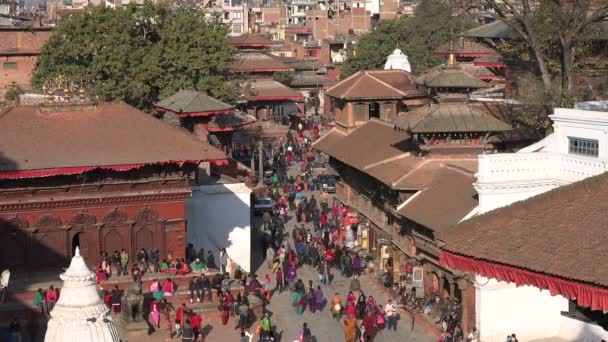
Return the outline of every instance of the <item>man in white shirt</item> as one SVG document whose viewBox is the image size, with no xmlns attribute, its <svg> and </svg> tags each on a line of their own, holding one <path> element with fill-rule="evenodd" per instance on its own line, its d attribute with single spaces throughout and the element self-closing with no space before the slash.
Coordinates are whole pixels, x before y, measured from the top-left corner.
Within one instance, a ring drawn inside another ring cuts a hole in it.
<svg viewBox="0 0 608 342">
<path fill-rule="evenodd" d="M 389 299 L 387 304 L 385 306 L 385 312 L 387 323 L 387 330 L 391 330 L 391 326 L 396 332 L 397 326 L 397 310 L 396 306 L 391 302 L 393 301 Z"/>
</svg>

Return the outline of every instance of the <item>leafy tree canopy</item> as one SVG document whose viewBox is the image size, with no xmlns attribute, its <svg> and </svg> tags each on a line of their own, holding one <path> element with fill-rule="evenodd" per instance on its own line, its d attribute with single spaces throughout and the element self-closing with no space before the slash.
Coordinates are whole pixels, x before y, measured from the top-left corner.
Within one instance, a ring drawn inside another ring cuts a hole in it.
<svg viewBox="0 0 608 342">
<path fill-rule="evenodd" d="M 105 100 L 123 100 L 143 110 L 151 110 L 156 100 L 173 94 L 181 89 L 192 89 L 207 92 L 212 96 L 225 100 L 232 100 L 236 93 L 232 84 L 224 80 L 223 76 L 228 70 L 235 51 L 229 46 L 226 26 L 207 20 L 202 11 L 187 7 L 171 8 L 162 4 L 156 5 L 148 1 L 141 8 L 132 5 L 117 9 L 98 7 L 84 13 L 74 14 L 62 20 L 56 31 L 42 49 L 33 77 L 33 85 L 40 87 L 48 80 L 63 75 L 68 79 L 77 83 L 84 82 L 91 88 L 91 93 Z"/>
<path fill-rule="evenodd" d="M 442 59 L 433 56 L 434 50 L 440 45 L 450 41 L 452 32 L 457 33 L 472 26 L 472 20 L 466 15 L 452 16 L 452 9 L 444 2 L 440 0 L 424 0 L 416 9 L 414 17 L 404 17 L 394 20 L 382 21 L 375 30 L 359 39 L 355 50 L 350 52 L 348 57 L 342 68 L 342 78 L 346 77 L 360 70 L 382 69 L 386 60 L 395 48 L 399 48 L 407 55 L 412 68 L 412 72 L 416 74 L 442 63 Z"/>
</svg>

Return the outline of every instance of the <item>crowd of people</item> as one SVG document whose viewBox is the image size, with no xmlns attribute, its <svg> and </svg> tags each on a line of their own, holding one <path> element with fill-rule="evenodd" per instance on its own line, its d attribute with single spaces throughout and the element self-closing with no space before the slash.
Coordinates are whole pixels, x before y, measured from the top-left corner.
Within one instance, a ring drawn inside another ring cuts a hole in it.
<svg viewBox="0 0 608 342">
<path fill-rule="evenodd" d="M 346 342 L 373 341 L 379 329 L 396 330 L 399 313 L 399 305 L 389 300 L 383 305 L 376 302 L 373 296 L 366 296 L 361 286 L 359 276 L 365 269 L 366 261 L 356 248 L 355 240 L 357 235 L 356 226 L 350 226 L 346 208 L 330 201 L 327 193 L 322 193 L 318 199 L 309 193 L 319 187 L 310 173 L 310 166 L 316 158 L 309 142 L 300 132 L 289 135 L 274 157 L 273 165 L 277 165 L 278 174 L 277 181 L 273 183 L 269 195 L 276 203 L 274 211 L 264 213 L 262 219 L 262 246 L 268 268 L 272 270 L 275 285 L 272 292 L 292 291 L 292 304 L 296 313 L 300 315 L 309 310 L 313 315 L 322 312 L 327 312 L 342 323 Z M 335 293 L 328 301 L 323 291 L 324 285 L 331 284 L 333 272 L 340 272 L 344 277 L 351 278 L 349 291 L 343 300 L 339 293 Z M 318 275 L 318 284 L 309 279 L 307 285 L 298 275 L 298 271 L 302 266 L 314 268 Z M 295 164 L 302 174 L 293 177 L 282 171 Z M 285 223 L 294 218 L 296 223 L 291 236 L 286 236 Z M 270 275 L 266 274 L 260 285 L 262 290 L 268 290 L 267 284 L 271 282 Z M 266 335 L 263 320 L 260 325 L 261 335 Z M 307 335 L 310 329 L 307 325 L 305 331 Z M 273 337 L 269 330 L 269 340 Z M 300 341 L 305 336 L 299 334 Z"/>
</svg>

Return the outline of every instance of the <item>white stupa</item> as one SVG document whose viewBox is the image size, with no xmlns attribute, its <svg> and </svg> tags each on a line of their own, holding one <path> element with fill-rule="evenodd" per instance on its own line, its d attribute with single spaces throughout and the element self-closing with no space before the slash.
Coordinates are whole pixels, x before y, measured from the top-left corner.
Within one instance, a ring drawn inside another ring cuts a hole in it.
<svg viewBox="0 0 608 342">
<path fill-rule="evenodd" d="M 393 52 L 392 54 L 388 56 L 384 69 L 387 70 L 404 70 L 411 73 L 411 67 L 407 55 L 403 54 L 401 50 L 397 48 Z"/>
<path fill-rule="evenodd" d="M 78 248 L 76 248 L 75 254 L 71 261 L 69 268 L 60 277 L 64 283 L 59 299 L 51 313 L 51 319 L 49 320 L 45 337 L 45 342 L 121 342 L 109 311 L 102 301 L 97 291 L 96 282 L 96 276 L 86 265 L 84 260 L 81 256 Z"/>
</svg>

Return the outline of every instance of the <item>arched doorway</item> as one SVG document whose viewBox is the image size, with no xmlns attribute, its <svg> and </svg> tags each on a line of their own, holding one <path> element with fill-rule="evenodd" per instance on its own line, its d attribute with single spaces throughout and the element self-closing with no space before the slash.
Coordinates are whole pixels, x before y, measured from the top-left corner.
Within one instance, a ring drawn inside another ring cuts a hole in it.
<svg viewBox="0 0 608 342">
<path fill-rule="evenodd" d="M 85 233 L 81 232 L 77 232 L 72 238 L 72 242 L 71 245 L 72 256 L 76 255 L 74 254 L 77 246 L 80 250 L 80 254 L 87 262 L 88 252 L 87 243 Z"/>
</svg>

